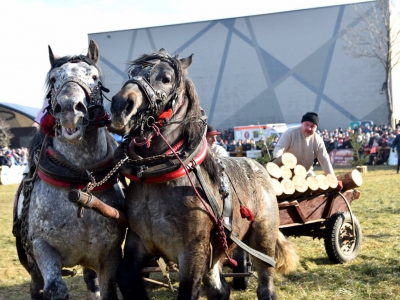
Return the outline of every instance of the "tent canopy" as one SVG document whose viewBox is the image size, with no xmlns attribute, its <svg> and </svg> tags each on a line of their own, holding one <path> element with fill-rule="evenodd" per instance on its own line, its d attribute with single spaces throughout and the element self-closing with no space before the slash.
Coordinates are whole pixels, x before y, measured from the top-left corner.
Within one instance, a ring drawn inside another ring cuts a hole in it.
<svg viewBox="0 0 400 300">
<path fill-rule="evenodd" d="M 11 128 L 28 127 L 32 126 L 35 122 L 35 118 L 38 114 L 41 108 L 30 107 L 16 104 L 12 103 L 6 103 L 2 102 L 0 105 L 0 119 L 4 119 L 10 126 Z"/>
</svg>

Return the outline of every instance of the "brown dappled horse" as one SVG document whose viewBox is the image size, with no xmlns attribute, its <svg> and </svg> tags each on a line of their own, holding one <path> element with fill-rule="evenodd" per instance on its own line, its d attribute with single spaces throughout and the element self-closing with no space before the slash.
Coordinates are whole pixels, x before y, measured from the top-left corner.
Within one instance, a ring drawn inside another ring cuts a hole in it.
<svg viewBox="0 0 400 300">
<path fill-rule="evenodd" d="M 118 161 L 128 155 L 130 159 L 122 166 L 122 173 L 131 180 L 125 200 L 130 229 L 126 241 L 123 261 L 118 269 L 117 280 L 124 299 L 148 299 L 141 275 L 141 270 L 151 258 L 160 256 L 179 265 L 179 288 L 178 299 L 199 299 L 202 281 L 209 299 L 229 299 L 229 286 L 221 275 L 222 260 L 235 248 L 232 238 L 241 240 L 258 252 L 276 259 L 276 271 L 286 273 L 292 271 L 297 264 L 298 258 L 291 245 L 279 231 L 279 216 L 277 202 L 269 176 L 264 168 L 254 160 L 246 158 L 215 158 L 205 142 L 206 121 L 201 109 L 194 85 L 187 76 L 187 71 L 192 62 L 192 56 L 178 60 L 162 49 L 149 55 L 144 55 L 132 62 L 128 72 L 130 78 L 112 100 L 111 110 L 113 126 L 121 135 L 129 131 L 129 136 L 116 151 L 114 158 Z M 273 265 L 253 256 L 259 282 L 257 293 L 259 299 L 276 299 L 276 292 L 273 280 L 275 272 Z M 247 218 L 241 218 L 241 209 Z"/>
</svg>

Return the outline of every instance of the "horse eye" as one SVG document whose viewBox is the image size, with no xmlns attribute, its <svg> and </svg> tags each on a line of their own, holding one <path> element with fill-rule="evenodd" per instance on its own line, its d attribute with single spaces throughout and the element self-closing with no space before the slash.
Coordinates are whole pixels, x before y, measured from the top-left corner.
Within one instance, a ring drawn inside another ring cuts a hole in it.
<svg viewBox="0 0 400 300">
<path fill-rule="evenodd" d="M 93 80 L 97 80 L 98 78 L 98 76 L 97 75 L 93 75 L 92 79 L 93 77 Z"/>
<path fill-rule="evenodd" d="M 57 81 L 56 80 L 53 76 L 50 80 L 53 84 Z"/>
<path fill-rule="evenodd" d="M 164 77 L 162 80 L 163 83 L 166 84 L 171 82 L 169 81 L 171 81 L 169 77 Z"/>
</svg>

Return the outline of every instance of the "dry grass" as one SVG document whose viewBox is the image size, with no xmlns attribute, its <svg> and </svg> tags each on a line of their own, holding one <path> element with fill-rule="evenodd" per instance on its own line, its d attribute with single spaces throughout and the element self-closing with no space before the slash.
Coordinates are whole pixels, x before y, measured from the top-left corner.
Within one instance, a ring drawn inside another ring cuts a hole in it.
<svg viewBox="0 0 400 300">
<path fill-rule="evenodd" d="M 323 240 L 314 240 L 308 237 L 302 237 L 293 239 L 301 258 L 301 264 L 297 271 L 287 276 L 278 275 L 275 280 L 279 299 L 313 299 L 400 299 L 400 236 L 399 232 L 400 224 L 399 214 L 400 210 L 399 198 L 400 192 L 400 174 L 396 174 L 394 167 L 384 166 L 368 166 L 368 173 L 363 174 L 364 183 L 361 189 L 361 198 L 351 204 L 353 211 L 359 220 L 363 231 L 363 240 L 361 252 L 355 260 L 346 264 L 333 264 L 328 258 L 324 249 Z M 14 245 L 14 238 L 11 232 L 12 226 L 12 203 L 16 185 L 10 186 L 0 186 L 0 243 L 1 247 L 0 274 L 0 300 L 14 300 L 29 299 L 29 276 L 19 263 Z M 84 299 L 84 285 L 82 275 L 78 273 L 75 278 L 64 278 L 71 293 L 70 299 Z M 255 291 L 257 283 L 255 278 L 251 278 L 249 288 L 243 292 L 232 290 L 231 299 L 256 299 Z M 175 299 L 178 293 L 162 288 L 153 286 L 149 287 L 151 299 Z M 170 274 L 176 287 L 177 279 L 175 274 Z M 346 172 L 346 169 L 335 169 L 337 174 Z M 155 274 L 151 277 L 157 277 L 162 280 L 161 274 Z"/>
</svg>

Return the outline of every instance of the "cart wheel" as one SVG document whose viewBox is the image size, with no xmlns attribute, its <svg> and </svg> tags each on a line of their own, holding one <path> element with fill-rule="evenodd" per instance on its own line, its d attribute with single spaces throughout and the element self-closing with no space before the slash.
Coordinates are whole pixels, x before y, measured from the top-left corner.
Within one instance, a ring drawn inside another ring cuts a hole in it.
<svg viewBox="0 0 400 300">
<path fill-rule="evenodd" d="M 232 268 L 233 273 L 250 273 L 251 271 L 251 265 L 250 258 L 249 254 L 240 248 L 236 248 L 234 252 L 233 257 L 236 261 L 238 264 L 237 266 Z M 247 277 L 234 277 L 233 280 L 233 288 L 237 290 L 244 290 L 248 287 L 250 279 L 250 277 L 245 276 Z"/>
<path fill-rule="evenodd" d="M 357 218 L 353 215 L 353 218 L 355 230 L 354 229 L 355 237 L 353 233 L 353 228 L 352 219 L 349 212 L 339 212 L 332 215 L 327 222 L 325 234 L 325 248 L 328 256 L 334 263 L 344 263 L 353 260 L 358 254 L 361 248 L 362 235 L 360 223 Z"/>
</svg>

